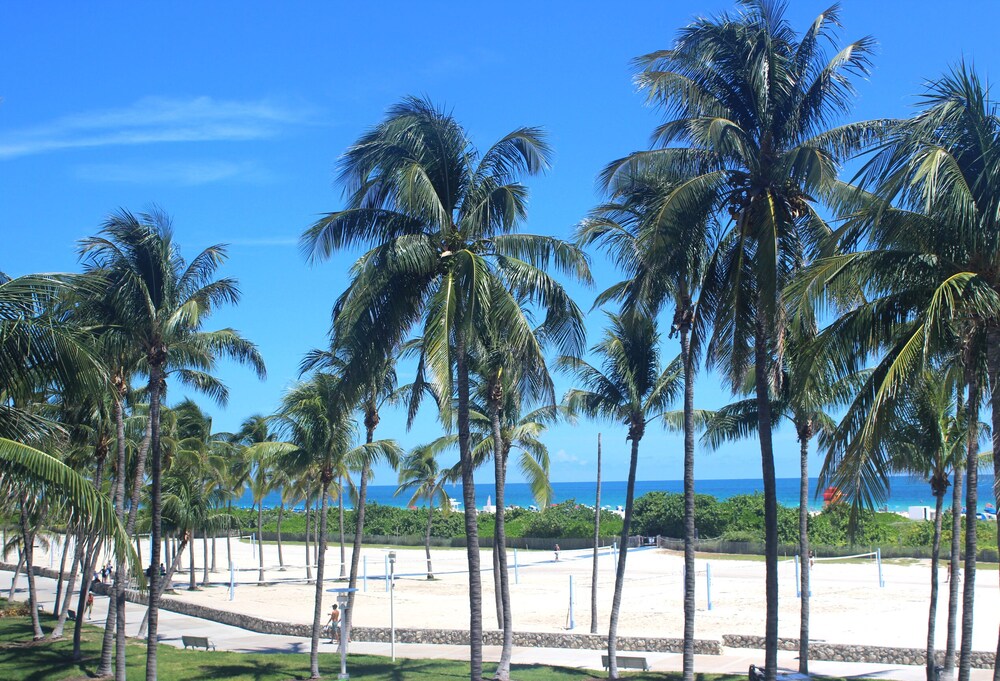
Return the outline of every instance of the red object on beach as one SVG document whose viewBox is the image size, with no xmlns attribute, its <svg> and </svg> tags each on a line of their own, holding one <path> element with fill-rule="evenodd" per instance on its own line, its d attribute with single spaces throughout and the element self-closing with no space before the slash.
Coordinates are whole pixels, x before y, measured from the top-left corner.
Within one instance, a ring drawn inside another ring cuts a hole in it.
<svg viewBox="0 0 1000 681">
<path fill-rule="evenodd" d="M 823 495 L 825 504 L 828 505 L 839 502 L 843 496 L 841 492 L 837 487 L 830 486 L 824 490 Z"/>
</svg>

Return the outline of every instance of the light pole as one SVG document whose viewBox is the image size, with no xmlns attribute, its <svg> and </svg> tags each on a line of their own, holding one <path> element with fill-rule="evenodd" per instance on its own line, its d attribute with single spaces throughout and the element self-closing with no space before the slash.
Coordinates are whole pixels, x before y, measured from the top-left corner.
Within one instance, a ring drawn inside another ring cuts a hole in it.
<svg viewBox="0 0 1000 681">
<path fill-rule="evenodd" d="M 339 647 L 341 666 L 340 672 L 337 678 L 341 680 L 346 680 L 350 678 L 346 668 L 347 641 L 346 638 L 347 631 L 346 624 L 348 618 L 346 610 L 348 604 L 349 594 L 356 591 L 356 589 L 348 588 L 337 588 L 330 590 L 335 593 L 341 610 L 339 642 Z"/>
<path fill-rule="evenodd" d="M 394 614 L 394 570 L 396 555 L 395 551 L 390 551 L 388 555 L 390 570 L 390 624 L 391 636 L 390 640 L 391 660 L 395 662 L 395 637 Z"/>
</svg>

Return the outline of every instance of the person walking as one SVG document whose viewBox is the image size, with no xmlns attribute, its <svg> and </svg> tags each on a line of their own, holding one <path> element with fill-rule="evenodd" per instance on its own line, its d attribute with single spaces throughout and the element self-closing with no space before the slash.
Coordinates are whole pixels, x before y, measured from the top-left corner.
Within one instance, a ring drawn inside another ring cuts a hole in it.
<svg viewBox="0 0 1000 681">
<path fill-rule="evenodd" d="M 329 643 L 334 644 L 339 638 L 339 625 L 341 617 L 341 613 L 336 602 L 332 605 L 332 610 L 327 624 L 330 628 L 331 639 Z"/>
</svg>

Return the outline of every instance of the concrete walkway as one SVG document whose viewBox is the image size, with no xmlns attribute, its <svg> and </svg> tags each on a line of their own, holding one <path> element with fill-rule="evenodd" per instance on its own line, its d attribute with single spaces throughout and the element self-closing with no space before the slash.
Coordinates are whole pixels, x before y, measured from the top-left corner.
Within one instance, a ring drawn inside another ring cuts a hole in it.
<svg viewBox="0 0 1000 681">
<path fill-rule="evenodd" d="M 310 642 L 307 638 L 262 634 L 161 609 L 159 617 L 159 637 L 161 642 L 182 648 L 181 635 L 207 636 L 220 650 L 261 653 L 309 653 Z M 874 678 L 904 681 L 925 681 L 926 673 L 924 667 L 855 663 L 814 661 L 810 665 L 812 674 L 844 678 Z M 538 664 L 600 670 L 602 651 L 550 648 L 514 647 L 512 659 L 513 664 Z M 696 656 L 696 672 L 704 673 L 745 675 L 750 664 L 763 665 L 764 656 L 762 651 L 726 648 L 721 656 Z M 466 660 L 469 649 L 465 646 L 418 644 L 396 644 L 396 655 L 401 658 Z M 680 654 L 635 652 L 646 657 L 653 671 L 682 671 L 682 658 Z M 39 601 L 45 610 L 51 610 L 55 595 L 55 580 L 36 576 Z M 390 644 L 356 642 L 349 645 L 351 653 L 390 656 Z M 144 606 L 127 603 L 127 635 L 136 636 L 145 610 Z M 101 627 L 105 621 L 109 598 L 97 595 L 90 623 Z M 797 654 L 790 651 L 779 651 L 779 666 L 782 671 L 791 674 L 797 670 Z M 6 595 L 10 588 L 12 572 L 0 570 L 0 593 Z M 485 646 L 483 652 L 485 661 L 497 661 L 501 652 L 498 646 Z M 992 670 L 973 670 L 973 681 L 992 681 Z M 23 574 L 19 581 L 16 598 L 27 600 L 27 580 Z M 326 640 L 321 642 L 321 652 L 336 653 L 337 647 Z M 259 615 L 266 618 L 267 612 Z"/>
</svg>

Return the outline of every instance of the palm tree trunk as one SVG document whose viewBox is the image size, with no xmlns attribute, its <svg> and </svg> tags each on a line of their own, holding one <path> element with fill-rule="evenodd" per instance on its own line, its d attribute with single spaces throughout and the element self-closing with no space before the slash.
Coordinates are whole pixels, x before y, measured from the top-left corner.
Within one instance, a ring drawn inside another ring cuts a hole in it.
<svg viewBox="0 0 1000 681">
<path fill-rule="evenodd" d="M 961 511 L 962 489 L 962 476 L 960 468 L 956 467 L 954 474 L 954 481 L 952 499 L 952 535 L 950 551 L 949 574 L 949 597 L 946 650 L 944 664 L 944 674 L 949 678 L 953 677 L 956 661 L 958 608 L 960 580 L 957 579 L 961 563 L 961 532 L 962 520 Z"/>
<path fill-rule="evenodd" d="M 69 551 L 70 538 L 73 534 L 70 529 L 74 523 L 74 518 L 71 510 L 70 515 L 66 523 L 66 530 L 62 544 L 62 554 L 60 564 L 55 600 L 53 608 L 53 613 L 58 615 L 61 611 L 61 605 L 63 598 L 62 594 L 65 575 L 65 566 Z"/>
<path fill-rule="evenodd" d="M 694 681 L 695 599 L 695 511 L 694 442 L 694 369 L 690 348 L 690 330 L 686 324 L 682 324 L 680 330 L 682 361 L 684 372 L 684 474 L 684 598 L 683 681 Z"/>
<path fill-rule="evenodd" d="M 262 503 L 263 499 L 262 498 L 258 504 L 257 523 L 257 533 L 256 538 L 259 567 L 258 586 L 263 586 L 264 582 L 264 562 L 263 553 L 262 530 Z"/>
<path fill-rule="evenodd" d="M 938 575 L 943 506 L 943 495 L 945 490 L 935 491 L 936 511 L 932 544 L 931 569 L 931 579 L 926 658 L 926 669 L 927 681 L 937 681 L 935 646 L 935 635 L 939 584 Z"/>
<path fill-rule="evenodd" d="M 319 508 L 317 508 L 313 515 L 313 533 L 314 537 L 313 546 L 313 565 L 318 564 L 319 556 L 319 543 L 320 519 Z"/>
<path fill-rule="evenodd" d="M 427 569 L 427 579 L 432 580 L 434 579 L 431 556 L 430 543 L 432 527 L 432 515 L 434 508 L 433 498 L 429 500 L 428 507 L 428 517 L 425 538 L 425 549 Z"/>
<path fill-rule="evenodd" d="M 189 535 L 185 532 L 177 548 L 175 558 L 167 569 L 165 575 L 159 579 L 158 585 L 157 602 L 165 591 L 171 590 L 173 578 L 177 570 L 177 566 L 181 565 L 184 552 L 189 542 Z M 141 623 L 138 633 L 139 638 L 147 634 L 150 623 L 150 615 L 151 609 L 148 608 Z M 153 572 L 158 574 L 158 570 L 153 570 Z M 154 593 L 150 591 L 150 598 Z"/>
<path fill-rule="evenodd" d="M 340 553 L 340 579 L 346 578 L 346 560 L 344 523 L 345 519 L 344 514 L 344 503 L 343 499 L 344 495 L 343 475 L 340 478 L 340 490 L 338 495 L 339 511 L 339 531 Z"/>
<path fill-rule="evenodd" d="M 353 590 L 349 591 L 346 612 L 342 613 L 342 618 L 345 618 L 344 627 L 347 634 L 347 641 L 350 637 L 355 592 L 359 568 L 364 527 L 367 489 L 367 483 L 370 472 L 370 467 L 367 459 L 362 467 L 358 493 L 358 507 L 355 514 L 355 531 L 353 540 L 349 580 L 348 587 Z M 368 427 L 366 443 L 370 444 L 373 440 L 373 430 Z"/>
<path fill-rule="evenodd" d="M 196 579 L 195 556 L 195 540 L 194 531 L 193 528 L 189 531 L 191 536 L 191 549 L 189 553 L 189 585 L 188 590 L 192 591 L 196 590 Z"/>
<path fill-rule="evenodd" d="M 151 363 L 149 384 L 150 400 L 149 414 L 151 426 L 151 500 L 150 504 L 151 516 L 151 550 L 149 578 L 149 592 L 146 681 L 157 681 L 158 611 L 160 588 L 159 571 L 162 529 L 161 500 L 161 486 L 162 464 L 160 444 L 160 396 L 162 376 L 161 367 L 158 363 Z"/>
<path fill-rule="evenodd" d="M 639 437 L 633 437 L 632 441 L 629 474 L 626 493 L 626 503 L 616 572 L 614 593 L 611 611 L 608 639 L 609 679 L 619 679 L 616 655 L 618 621 L 624 583 L 625 570 L 633 503 L 639 444 Z"/>
<path fill-rule="evenodd" d="M 82 614 L 85 608 L 90 589 L 91 579 L 102 548 L 103 541 L 94 534 L 88 538 L 85 562 L 82 578 L 77 610 L 80 614 L 74 623 L 73 646 L 73 661 L 79 661 L 82 657 L 82 633 L 83 619 Z M 97 462 L 93 481 L 94 487 L 98 490 L 102 490 L 103 475 L 107 457 L 107 446 L 99 444 L 96 449 Z"/>
<path fill-rule="evenodd" d="M 991 409 L 992 443 L 993 447 L 994 501 L 1000 505 L 1000 454 L 1000 432 L 996 429 L 1000 428 L 1000 326 L 991 325 L 987 339 L 987 362 L 989 382 L 991 389 L 990 401 Z M 998 635 L 998 643 L 996 651 L 993 673 L 993 681 L 1000 681 L 1000 635 Z M 1000 522 L 997 522 L 997 538 L 1000 543 Z"/>
<path fill-rule="evenodd" d="M 116 430 L 116 442 L 115 481 L 113 489 L 113 497 L 115 512 L 119 522 L 124 521 L 124 497 L 126 461 L 126 447 L 123 396 L 120 391 L 116 391 L 114 403 L 114 415 Z M 117 621 L 118 611 L 116 605 L 117 601 L 113 590 L 108 606 L 108 612 L 106 618 L 100 661 L 97 673 L 99 677 L 110 676 L 113 672 L 113 649 L 117 627 Z M 116 565 L 115 578 L 115 588 L 123 576 L 123 565 L 119 560 Z"/>
<path fill-rule="evenodd" d="M 40 640 L 45 637 L 41 627 L 37 604 L 37 596 L 34 573 L 33 558 L 33 545 L 35 534 L 29 527 L 27 508 L 28 496 L 26 492 L 22 497 L 20 507 L 20 527 L 24 549 L 23 553 L 25 562 L 26 577 L 28 582 L 29 600 L 28 600 L 33 631 L 33 640 Z"/>
<path fill-rule="evenodd" d="M 456 333 L 455 348 L 458 402 L 457 407 L 457 421 L 464 509 L 464 524 L 467 543 L 467 557 L 469 572 L 470 633 L 470 681 L 482 681 L 482 640 L 483 636 L 481 571 L 474 476 L 474 463 L 471 450 L 470 415 L 470 384 L 467 352 L 464 331 L 460 329 Z"/>
<path fill-rule="evenodd" d="M 959 662 L 958 681 L 970 681 L 971 666 L 977 539 L 977 521 L 976 514 L 978 502 L 978 439 L 979 391 L 978 381 L 973 367 L 967 363 L 966 370 L 967 392 L 966 404 L 969 433 L 967 441 L 966 478 L 966 536 L 962 618 L 962 633 Z"/>
<path fill-rule="evenodd" d="M 768 378 L 770 369 L 768 336 L 763 315 L 758 313 L 755 326 L 755 392 L 758 414 L 758 433 L 761 454 L 764 501 L 766 586 L 765 651 L 765 681 L 775 681 L 777 672 L 778 623 L 778 574 L 777 570 L 778 546 L 777 507 L 775 473 L 772 439 L 772 424 Z"/>
<path fill-rule="evenodd" d="M 11 587 L 8 594 L 8 600 L 13 600 L 16 592 L 16 588 L 19 577 L 25 561 L 25 555 L 23 549 L 19 551 L 19 557 L 17 566 L 12 580 Z"/>
<path fill-rule="evenodd" d="M 65 590 L 56 625 L 50 635 L 50 639 L 57 639 L 62 637 L 74 587 L 79 570 L 83 563 L 84 557 L 84 540 L 82 524 L 78 524 L 74 540 L 74 556 L 71 564 L 70 575 L 66 585 Z M 86 575 L 82 578 L 86 580 Z"/>
<path fill-rule="evenodd" d="M 126 681 L 126 569 L 124 563 L 118 563 L 114 588 L 116 616 L 116 644 L 115 681 Z M 134 533 L 138 515 L 138 500 L 144 481 L 144 474 L 152 433 L 151 419 L 149 419 L 137 456 L 137 464 L 132 486 L 129 511 L 125 527 L 125 536 L 130 536 Z M 142 563 L 140 543 L 137 536 L 137 551 L 140 567 Z"/>
<path fill-rule="evenodd" d="M 810 587 L 810 547 L 808 533 L 809 509 L 809 486 L 808 467 L 809 445 L 812 434 L 809 422 L 799 426 L 800 456 L 799 521 L 800 592 L 799 674 L 808 675 L 809 651 Z"/>
<path fill-rule="evenodd" d="M 216 574 L 217 570 L 217 564 L 216 541 L 215 533 L 214 531 L 211 540 L 211 572 Z"/>
<path fill-rule="evenodd" d="M 306 574 L 307 583 L 312 580 L 312 563 L 310 548 L 310 518 L 311 500 L 307 493 L 305 503 L 305 552 Z"/>
<path fill-rule="evenodd" d="M 323 608 L 324 574 L 327 538 L 328 491 L 332 476 L 327 468 L 322 475 L 320 519 L 320 526 L 318 535 L 319 553 L 316 568 L 316 579 L 314 609 L 311 637 L 310 659 L 311 679 L 320 679 L 319 662 L 319 643 Z"/>
<path fill-rule="evenodd" d="M 502 645 L 501 654 L 495 674 L 496 681 L 509 681 L 513 639 L 512 615 L 510 598 L 509 581 L 507 570 L 505 523 L 505 486 L 507 454 L 502 435 L 499 404 L 503 394 L 498 392 L 501 388 L 497 386 L 492 400 L 491 422 L 494 450 L 496 507 L 493 551 L 496 557 L 495 569 L 499 580 L 499 598 L 501 606 Z"/>
<path fill-rule="evenodd" d="M 283 517 L 284 507 L 284 501 L 282 497 L 279 504 L 279 510 L 277 520 L 277 526 L 276 530 L 277 540 L 277 546 L 279 562 L 279 570 L 284 572 L 283 554 L 281 536 L 281 525 Z"/>
<path fill-rule="evenodd" d="M 594 537 L 591 594 L 591 623 L 590 634 L 598 634 L 598 626 L 597 587 L 599 574 L 598 567 L 600 536 L 601 494 L 601 434 L 598 432 L 597 447 L 597 471 L 595 505 Z"/>
<path fill-rule="evenodd" d="M 209 553 L 207 531 L 203 529 L 202 539 L 203 551 L 203 573 L 202 586 L 207 588 L 209 581 L 209 558 L 208 551 Z"/>
<path fill-rule="evenodd" d="M 503 610 L 500 578 L 499 555 L 497 551 L 496 536 L 494 532 L 493 548 L 491 552 L 492 567 L 494 586 L 495 606 L 497 621 L 497 629 L 503 632 Z"/>
</svg>

